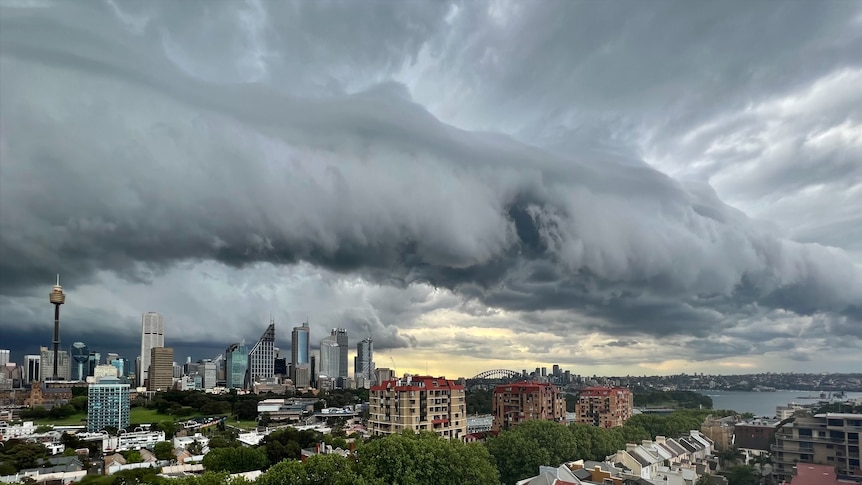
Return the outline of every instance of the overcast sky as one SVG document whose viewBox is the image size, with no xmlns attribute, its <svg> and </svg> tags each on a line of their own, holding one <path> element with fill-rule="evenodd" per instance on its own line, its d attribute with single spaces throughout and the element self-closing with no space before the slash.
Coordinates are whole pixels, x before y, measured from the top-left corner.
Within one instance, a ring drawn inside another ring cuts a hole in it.
<svg viewBox="0 0 862 485">
<path fill-rule="evenodd" d="M 577 374 L 618 375 L 862 370 L 862 3 L 852 2 L 345 1 L 173 2 L 0 0 L 0 348 L 12 348 L 15 360 L 51 342 L 52 308 L 47 299 L 57 272 L 68 296 L 61 313 L 62 346 L 81 340 L 96 350 L 138 356 L 141 314 L 153 310 L 165 315 L 167 345 L 177 347 L 177 359 L 213 357 L 233 341 L 257 339 L 273 316 L 279 348 L 288 350 L 290 328 L 309 318 L 315 344 L 334 327 L 346 327 L 353 343 L 370 334 L 375 340 L 377 366 L 456 377 L 494 368 L 528 369 L 557 363 Z"/>
</svg>

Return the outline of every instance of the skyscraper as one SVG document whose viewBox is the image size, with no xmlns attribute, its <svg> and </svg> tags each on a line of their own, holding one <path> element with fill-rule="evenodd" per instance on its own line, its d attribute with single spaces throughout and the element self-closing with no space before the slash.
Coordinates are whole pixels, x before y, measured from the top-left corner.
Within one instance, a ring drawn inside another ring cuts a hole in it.
<svg viewBox="0 0 862 485">
<path fill-rule="evenodd" d="M 151 354 L 149 359 L 150 363 L 150 371 L 148 377 L 148 390 L 153 391 L 167 391 L 173 388 L 173 348 L 157 347 L 150 348 Z"/>
<path fill-rule="evenodd" d="M 340 349 L 336 337 L 334 329 L 332 334 L 322 339 L 320 345 L 320 366 L 318 376 L 325 376 L 332 379 L 338 377 L 339 367 Z"/>
<path fill-rule="evenodd" d="M 57 353 L 57 365 L 54 367 L 54 354 L 48 347 L 40 347 L 40 363 L 41 377 L 43 381 L 53 380 L 52 369 L 56 368 L 57 378 L 61 380 L 70 380 L 71 372 L 71 368 L 69 355 L 67 351 L 63 350 Z"/>
<path fill-rule="evenodd" d="M 291 361 L 294 365 L 301 364 L 310 364 L 310 355 L 309 338 L 310 330 L 308 322 L 303 322 L 301 326 L 294 327 L 292 331 L 292 342 Z"/>
<path fill-rule="evenodd" d="M 248 361 L 248 371 L 246 377 L 246 388 L 250 389 L 255 381 L 261 381 L 270 379 L 274 377 L 275 349 L 274 350 L 275 336 L 275 325 L 272 321 L 260 338 L 249 352 Z"/>
<path fill-rule="evenodd" d="M 354 372 L 354 376 L 358 383 L 360 377 L 364 379 L 364 384 L 369 385 L 372 381 L 374 377 L 373 350 L 373 339 L 369 337 L 364 339 L 357 344 L 357 351 L 356 364 Z"/>
<path fill-rule="evenodd" d="M 71 376 L 72 381 L 73 380 L 81 381 L 86 380 L 89 368 L 88 364 L 90 356 L 87 346 L 82 342 L 74 342 L 71 348 L 70 352 L 73 365 Z"/>
<path fill-rule="evenodd" d="M 40 368 L 41 360 L 41 356 L 29 354 L 25 355 L 24 378 L 25 383 L 29 384 L 33 382 L 41 380 Z"/>
<path fill-rule="evenodd" d="M 6 349 L 0 349 L 0 367 L 3 367 L 10 362 L 10 350 Z"/>
<path fill-rule="evenodd" d="M 342 328 L 337 328 L 331 330 L 331 336 L 333 336 L 339 347 L 338 352 L 337 374 L 335 374 L 331 377 L 348 377 L 348 371 L 349 367 L 348 360 L 349 343 L 346 329 Z"/>
<path fill-rule="evenodd" d="M 234 343 L 228 347 L 225 353 L 226 379 L 226 387 L 230 389 L 237 389 L 243 387 L 246 373 L 248 368 L 249 356 L 248 350 L 244 343 Z"/>
<path fill-rule="evenodd" d="M 137 376 L 139 386 L 144 386 L 149 374 L 149 369 L 151 362 L 151 349 L 158 347 L 164 347 L 164 321 L 162 316 L 154 312 L 150 312 L 142 315 L 142 326 L 141 349 L 140 357 L 141 361 Z"/>
</svg>

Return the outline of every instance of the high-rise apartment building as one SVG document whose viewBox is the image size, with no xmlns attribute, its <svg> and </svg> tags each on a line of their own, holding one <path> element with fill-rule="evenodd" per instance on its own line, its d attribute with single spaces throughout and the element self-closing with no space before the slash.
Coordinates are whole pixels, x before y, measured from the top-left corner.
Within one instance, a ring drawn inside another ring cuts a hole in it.
<svg viewBox="0 0 862 485">
<path fill-rule="evenodd" d="M 139 386 L 144 386 L 149 375 L 151 352 L 151 348 L 164 347 L 164 318 L 159 314 L 154 312 L 150 312 L 142 315 L 141 344 L 141 352 L 140 354 L 141 364 L 138 370 L 138 382 Z"/>
<path fill-rule="evenodd" d="M 555 385 L 546 383 L 524 381 L 515 383 L 499 385 L 495 387 L 492 399 L 492 409 L 493 419 L 492 430 L 497 431 L 512 427 L 523 421 L 535 419 L 564 423 L 566 416 L 566 404 L 563 395 Z"/>
<path fill-rule="evenodd" d="M 374 377 L 373 348 L 373 339 L 369 337 L 360 341 L 357 345 L 357 352 L 355 364 L 354 376 L 358 384 L 361 378 L 365 387 L 373 383 Z"/>
<path fill-rule="evenodd" d="M 349 365 L 348 357 L 349 349 L 349 342 L 346 329 L 342 328 L 332 329 L 331 334 L 335 339 L 339 347 L 337 373 L 334 377 L 345 378 L 349 377 Z"/>
<path fill-rule="evenodd" d="M 43 381 L 51 380 L 52 378 L 54 355 L 53 351 L 47 347 L 40 347 L 40 362 L 41 376 Z M 61 380 L 70 380 L 71 374 L 71 367 L 69 355 L 66 350 L 58 351 L 57 377 Z"/>
<path fill-rule="evenodd" d="M 127 428 L 130 424 L 130 391 L 129 384 L 123 384 L 116 378 L 105 377 L 100 379 L 97 383 L 88 385 L 87 418 L 87 432 L 98 432 L 108 427 L 112 427 L 118 430 Z"/>
<path fill-rule="evenodd" d="M 444 377 L 418 376 L 407 376 L 401 379 L 384 381 L 370 388 L 370 410 L 368 426 L 372 435 L 378 436 L 398 433 L 406 429 L 414 431 L 430 431 L 448 439 L 463 439 L 466 434 L 466 407 L 464 387 Z"/>
<path fill-rule="evenodd" d="M 254 382 L 270 380 L 274 377 L 275 351 L 275 325 L 272 321 L 265 331 L 249 352 L 248 363 L 248 371 L 246 377 L 246 388 L 251 388 Z"/>
<path fill-rule="evenodd" d="M 230 389 L 239 389 L 243 387 L 248 366 L 249 355 L 247 347 L 243 344 L 235 343 L 228 347 L 225 353 L 226 387 Z"/>
<path fill-rule="evenodd" d="M 153 347 L 150 351 L 150 358 L 148 359 L 150 363 L 147 381 L 149 391 L 166 391 L 173 388 L 173 348 L 159 347 Z"/>
<path fill-rule="evenodd" d="M 322 339 L 320 345 L 320 363 L 318 377 L 326 377 L 335 380 L 338 376 L 339 368 L 340 350 L 339 346 L 334 333 Z"/>
<path fill-rule="evenodd" d="M 633 404 L 633 395 L 629 389 L 617 387 L 589 387 L 579 391 L 576 407 L 576 422 L 588 424 L 605 428 L 611 428 L 621 426 L 632 416 Z"/>
<path fill-rule="evenodd" d="M 6 349 L 0 349 L 0 367 L 5 367 L 10 361 L 10 350 Z"/>
<path fill-rule="evenodd" d="M 779 481 L 783 480 L 790 481 L 798 465 L 803 463 L 826 464 L 834 467 L 838 479 L 852 480 L 862 484 L 862 454 L 860 454 L 860 435 L 862 435 L 862 414 L 828 413 L 807 417 L 798 417 L 792 422 L 779 427 L 775 434 L 775 443 L 772 447 L 771 458 L 775 474 Z"/>
</svg>

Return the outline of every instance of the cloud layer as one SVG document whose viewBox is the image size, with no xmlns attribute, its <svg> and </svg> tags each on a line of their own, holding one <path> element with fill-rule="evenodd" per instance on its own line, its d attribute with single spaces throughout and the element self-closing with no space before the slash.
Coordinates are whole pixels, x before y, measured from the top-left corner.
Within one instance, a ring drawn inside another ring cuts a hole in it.
<svg viewBox="0 0 862 485">
<path fill-rule="evenodd" d="M 479 352 L 493 359 L 519 361 L 510 351 L 521 340 L 527 359 L 601 365 L 600 356 L 579 361 L 562 349 L 568 336 L 614 348 L 628 365 L 668 360 L 667 349 L 682 346 L 691 360 L 718 360 L 794 351 L 801 356 L 816 337 L 827 347 L 840 339 L 858 348 L 862 337 L 862 219 L 862 88 L 858 7 L 838 3 L 831 8 L 750 6 L 742 13 L 723 5 L 636 11 L 631 4 L 547 3 L 526 12 L 519 3 L 322 4 L 274 2 L 191 4 L 74 4 L 45 2 L 44 7 L 2 3 L 0 58 L 0 294 L 2 327 L 20 330 L 43 319 L 40 295 L 55 272 L 87 303 L 95 328 L 114 328 L 110 313 L 134 329 L 134 314 L 165 307 L 189 341 L 208 337 L 207 322 L 217 322 L 229 338 L 256 337 L 261 318 L 271 310 L 298 323 L 305 313 L 322 327 L 347 326 L 355 334 L 372 333 L 381 349 L 438 349 L 455 356 Z M 789 43 L 808 58 L 802 63 L 785 53 Z M 484 335 L 486 347 L 468 335 Z"/>
</svg>

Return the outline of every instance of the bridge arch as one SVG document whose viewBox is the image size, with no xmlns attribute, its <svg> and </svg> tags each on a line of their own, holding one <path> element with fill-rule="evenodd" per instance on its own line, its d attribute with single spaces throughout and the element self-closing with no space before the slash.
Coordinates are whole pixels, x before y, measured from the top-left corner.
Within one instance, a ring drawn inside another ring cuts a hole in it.
<svg viewBox="0 0 862 485">
<path fill-rule="evenodd" d="M 489 370 L 486 370 L 475 375 L 472 379 L 508 379 L 515 378 L 521 376 L 521 373 L 512 370 L 504 369 L 493 369 Z"/>
</svg>

